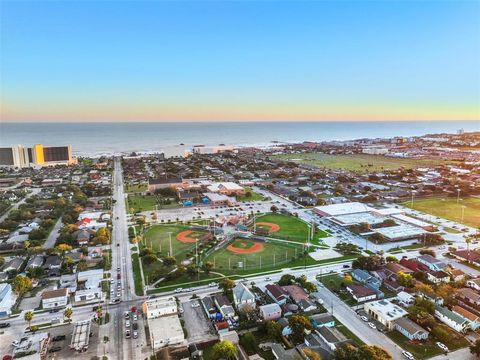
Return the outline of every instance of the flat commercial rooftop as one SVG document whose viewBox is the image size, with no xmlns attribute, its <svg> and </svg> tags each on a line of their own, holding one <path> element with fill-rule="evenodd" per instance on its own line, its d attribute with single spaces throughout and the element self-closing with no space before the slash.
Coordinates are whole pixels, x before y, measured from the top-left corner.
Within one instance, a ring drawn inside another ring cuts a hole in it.
<svg viewBox="0 0 480 360">
<path fill-rule="evenodd" d="M 165 316 L 153 319 L 148 319 L 148 324 L 151 336 L 156 342 L 160 341 L 166 344 L 166 345 L 170 344 L 181 343 L 184 339 L 184 333 L 181 325 L 180 320 L 175 314 L 170 316 Z"/>
<path fill-rule="evenodd" d="M 422 236 L 426 231 L 418 227 L 410 225 L 404 224 L 400 224 L 400 225 L 375 229 L 375 233 L 376 232 L 383 235 L 386 239 L 391 241 L 409 239 Z"/>
<path fill-rule="evenodd" d="M 345 215 L 334 216 L 331 220 L 341 225 L 345 226 L 363 223 L 372 224 L 379 224 L 388 218 L 381 216 L 379 216 L 369 212 L 363 212 L 361 213 L 357 213 Z"/>
<path fill-rule="evenodd" d="M 400 220 L 421 228 L 429 227 L 433 226 L 432 224 L 427 222 L 423 221 L 417 219 L 406 215 L 400 214 L 395 214 L 397 215 L 392 215 L 393 218 Z"/>
<path fill-rule="evenodd" d="M 318 213 L 320 213 L 326 216 L 336 216 L 350 214 L 366 212 L 374 211 L 375 209 L 368 206 L 362 203 L 356 202 L 348 202 L 350 203 L 331 204 L 333 205 L 318 206 L 313 209 Z"/>
</svg>

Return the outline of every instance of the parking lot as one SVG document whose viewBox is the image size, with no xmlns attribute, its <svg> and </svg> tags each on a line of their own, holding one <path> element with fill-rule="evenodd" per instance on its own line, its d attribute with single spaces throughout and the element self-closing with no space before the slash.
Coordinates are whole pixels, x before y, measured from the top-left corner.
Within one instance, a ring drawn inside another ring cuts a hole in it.
<svg viewBox="0 0 480 360">
<path fill-rule="evenodd" d="M 197 343 L 212 340 L 216 338 L 213 328 L 210 321 L 206 316 L 202 307 L 198 299 L 193 300 L 188 300 L 182 303 L 183 313 L 183 320 L 184 320 L 186 329 L 188 333 L 187 339 L 189 343 Z"/>
<path fill-rule="evenodd" d="M 51 341 L 46 359 L 65 359 L 69 358 L 82 359 L 90 358 L 97 355 L 97 348 L 99 344 L 98 333 L 98 325 L 92 321 L 91 330 L 92 336 L 90 336 L 88 350 L 85 352 L 81 353 L 71 350 L 69 346 L 71 342 L 72 333 L 73 329 L 73 325 L 71 324 L 48 328 L 47 332 L 49 332 L 52 340 L 56 337 L 64 335 L 66 339 L 57 341 Z M 50 351 L 55 348 L 60 348 L 60 351 L 50 352 Z"/>
<path fill-rule="evenodd" d="M 164 222 L 180 220 L 181 221 L 189 221 L 199 219 L 210 219 L 222 216 L 235 215 L 240 214 L 238 213 L 248 214 L 252 212 L 257 213 L 261 213 L 270 212 L 271 205 L 275 205 L 282 210 L 282 205 L 273 201 L 259 201 L 255 202 L 250 202 L 240 203 L 236 206 L 214 206 L 210 205 L 204 206 L 196 206 L 171 209 L 156 210 L 157 218 L 157 222 L 161 222 L 163 220 Z M 155 213 L 151 211 L 141 213 L 145 215 L 151 220 L 151 214 Z"/>
</svg>

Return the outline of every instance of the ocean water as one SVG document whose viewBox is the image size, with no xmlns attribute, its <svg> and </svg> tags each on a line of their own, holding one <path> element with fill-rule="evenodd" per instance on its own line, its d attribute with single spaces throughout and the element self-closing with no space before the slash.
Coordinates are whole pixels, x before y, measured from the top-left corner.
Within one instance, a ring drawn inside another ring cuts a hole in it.
<svg viewBox="0 0 480 360">
<path fill-rule="evenodd" d="M 47 145 L 57 145 L 72 144 L 74 155 L 91 155 L 128 153 L 133 151 L 142 152 L 158 152 L 182 143 L 189 147 L 198 144 L 210 145 L 229 144 L 241 146 L 255 145 L 259 146 L 268 145 L 274 142 L 327 141 L 336 140 L 348 140 L 362 138 L 385 138 L 397 136 L 414 136 L 435 133 L 454 133 L 461 128 L 467 131 L 480 131 L 480 121 L 454 121 L 382 122 L 333 122 L 231 122 L 219 123 L 215 122 L 169 123 L 12 123 L 0 122 L 0 146 L 8 146 L 19 144 L 30 146 L 38 142 Z"/>
</svg>

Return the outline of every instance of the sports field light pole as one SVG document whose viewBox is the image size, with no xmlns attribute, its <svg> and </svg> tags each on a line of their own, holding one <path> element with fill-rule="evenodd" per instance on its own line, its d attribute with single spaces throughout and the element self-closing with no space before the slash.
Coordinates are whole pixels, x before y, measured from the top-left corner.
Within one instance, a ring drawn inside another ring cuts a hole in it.
<svg viewBox="0 0 480 360">
<path fill-rule="evenodd" d="M 413 189 L 411 192 L 411 207 L 413 208 L 414 195 L 415 191 Z"/>
<path fill-rule="evenodd" d="M 459 199 L 460 191 L 461 191 L 458 187 L 457 190 L 457 204 L 459 204 Z"/>
<path fill-rule="evenodd" d="M 462 205 L 461 207 L 462 209 L 461 218 L 461 222 L 463 225 L 464 218 L 464 214 L 466 206 L 464 205 Z"/>
<path fill-rule="evenodd" d="M 171 257 L 173 253 L 172 250 L 172 241 L 171 236 L 172 232 L 168 232 L 169 238 L 169 256 Z"/>
<path fill-rule="evenodd" d="M 197 281 L 199 280 L 199 276 L 198 259 L 198 238 L 195 238 L 195 255 L 196 259 L 197 275 Z"/>
</svg>

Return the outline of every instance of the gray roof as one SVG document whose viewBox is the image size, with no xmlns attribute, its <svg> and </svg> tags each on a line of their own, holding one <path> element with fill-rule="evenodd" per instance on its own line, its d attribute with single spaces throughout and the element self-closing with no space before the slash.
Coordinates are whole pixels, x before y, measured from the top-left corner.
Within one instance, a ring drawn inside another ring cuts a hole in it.
<svg viewBox="0 0 480 360">
<path fill-rule="evenodd" d="M 413 335 L 419 332 L 423 332 L 428 333 L 427 331 L 417 324 L 409 319 L 405 317 L 403 317 L 394 321 L 396 325 L 397 325 L 408 332 L 409 333 Z"/>
<path fill-rule="evenodd" d="M 444 307 L 438 306 L 437 305 L 436 309 L 439 313 L 455 322 L 459 324 L 464 324 L 462 323 L 468 322 L 468 320 L 457 314 Z"/>
<path fill-rule="evenodd" d="M 242 282 L 238 282 L 236 286 L 233 289 L 233 293 L 236 299 L 236 301 L 243 302 L 241 301 L 251 300 L 255 300 L 255 296 L 253 294 Z"/>
<path fill-rule="evenodd" d="M 335 320 L 334 319 L 333 316 L 327 313 L 320 313 L 322 314 L 317 314 L 310 316 L 310 319 L 318 324 L 323 324 L 328 323 Z"/>
<path fill-rule="evenodd" d="M 327 341 L 330 343 L 336 343 L 343 342 L 349 340 L 345 336 L 336 329 L 335 328 L 323 327 L 322 327 L 317 330 L 320 335 Z"/>
</svg>

